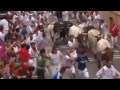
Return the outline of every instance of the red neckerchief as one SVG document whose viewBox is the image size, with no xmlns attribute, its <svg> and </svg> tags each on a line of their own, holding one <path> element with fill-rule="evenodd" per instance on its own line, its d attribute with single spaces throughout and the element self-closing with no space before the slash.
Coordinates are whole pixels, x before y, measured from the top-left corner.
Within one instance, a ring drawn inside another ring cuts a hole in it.
<svg viewBox="0 0 120 90">
<path fill-rule="evenodd" d="M 0 30 L 1 33 L 3 33 L 3 30 Z"/>
<path fill-rule="evenodd" d="M 35 51 L 37 51 L 35 46 L 33 49 L 32 47 L 33 51 L 37 52 Z"/>
<path fill-rule="evenodd" d="M 50 53 L 54 54 L 58 54 L 53 52 L 53 51 Z"/>
</svg>

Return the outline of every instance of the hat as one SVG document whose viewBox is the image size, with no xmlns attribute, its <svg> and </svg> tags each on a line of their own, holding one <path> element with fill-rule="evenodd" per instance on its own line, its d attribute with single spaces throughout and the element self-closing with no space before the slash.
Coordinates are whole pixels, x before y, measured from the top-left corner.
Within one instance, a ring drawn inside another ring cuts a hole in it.
<svg viewBox="0 0 120 90">
<path fill-rule="evenodd" d="M 26 33 L 28 33 L 26 29 L 23 29 L 21 32 L 21 34 L 24 36 L 28 34 Z"/>
</svg>

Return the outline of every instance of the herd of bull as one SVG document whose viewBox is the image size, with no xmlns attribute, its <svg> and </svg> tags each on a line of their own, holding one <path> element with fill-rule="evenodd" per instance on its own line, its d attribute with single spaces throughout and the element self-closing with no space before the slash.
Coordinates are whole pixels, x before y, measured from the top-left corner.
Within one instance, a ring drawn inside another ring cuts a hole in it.
<svg viewBox="0 0 120 90">
<path fill-rule="evenodd" d="M 68 36 L 72 36 L 77 39 L 75 40 L 79 43 L 77 45 L 76 43 L 76 48 L 85 48 L 84 50 L 92 49 L 91 50 L 93 54 L 94 54 L 95 58 L 98 62 L 98 66 L 99 68 L 108 61 L 113 61 L 113 54 L 114 54 L 111 44 L 109 40 L 109 34 L 107 35 L 102 35 L 100 31 L 95 29 L 93 26 L 87 26 L 86 28 L 85 23 L 86 22 L 78 23 L 78 22 L 74 25 L 72 22 L 68 21 L 63 21 L 61 22 L 54 22 L 48 25 L 48 30 L 51 37 L 53 43 L 57 40 L 61 38 L 63 38 L 63 42 Z"/>
</svg>

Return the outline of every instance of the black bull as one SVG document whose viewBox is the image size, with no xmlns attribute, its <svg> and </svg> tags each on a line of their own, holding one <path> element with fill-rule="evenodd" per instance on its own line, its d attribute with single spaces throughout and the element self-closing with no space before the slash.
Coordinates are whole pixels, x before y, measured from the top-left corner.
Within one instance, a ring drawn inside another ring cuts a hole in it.
<svg viewBox="0 0 120 90">
<path fill-rule="evenodd" d="M 57 23 L 55 23 L 54 26 L 53 30 L 55 33 L 60 32 L 60 35 L 58 39 L 57 40 L 61 39 L 62 37 L 64 41 L 67 35 L 68 37 L 69 29 L 73 24 L 72 23 L 68 21 L 64 21 L 64 22 L 59 23 L 61 22 Z"/>
<path fill-rule="evenodd" d="M 86 48 L 87 47 L 88 35 L 88 31 L 90 31 L 90 30 L 95 28 L 92 26 L 87 26 L 89 27 L 84 27 L 83 29 L 83 33 L 78 35 L 77 40 L 78 38 L 78 43 L 82 45 L 82 46 Z"/>
</svg>

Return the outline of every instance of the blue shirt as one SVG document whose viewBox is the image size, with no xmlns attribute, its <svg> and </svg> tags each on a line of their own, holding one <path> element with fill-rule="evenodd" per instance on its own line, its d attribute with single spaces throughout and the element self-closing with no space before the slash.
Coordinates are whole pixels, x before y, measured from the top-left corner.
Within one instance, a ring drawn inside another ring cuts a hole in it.
<svg viewBox="0 0 120 90">
<path fill-rule="evenodd" d="M 78 65 L 78 69 L 82 71 L 86 68 L 86 58 L 80 55 L 78 55 L 77 59 Z"/>
<path fill-rule="evenodd" d="M 60 73 L 61 72 L 57 72 L 54 77 L 54 79 L 62 79 L 62 77 Z"/>
</svg>

